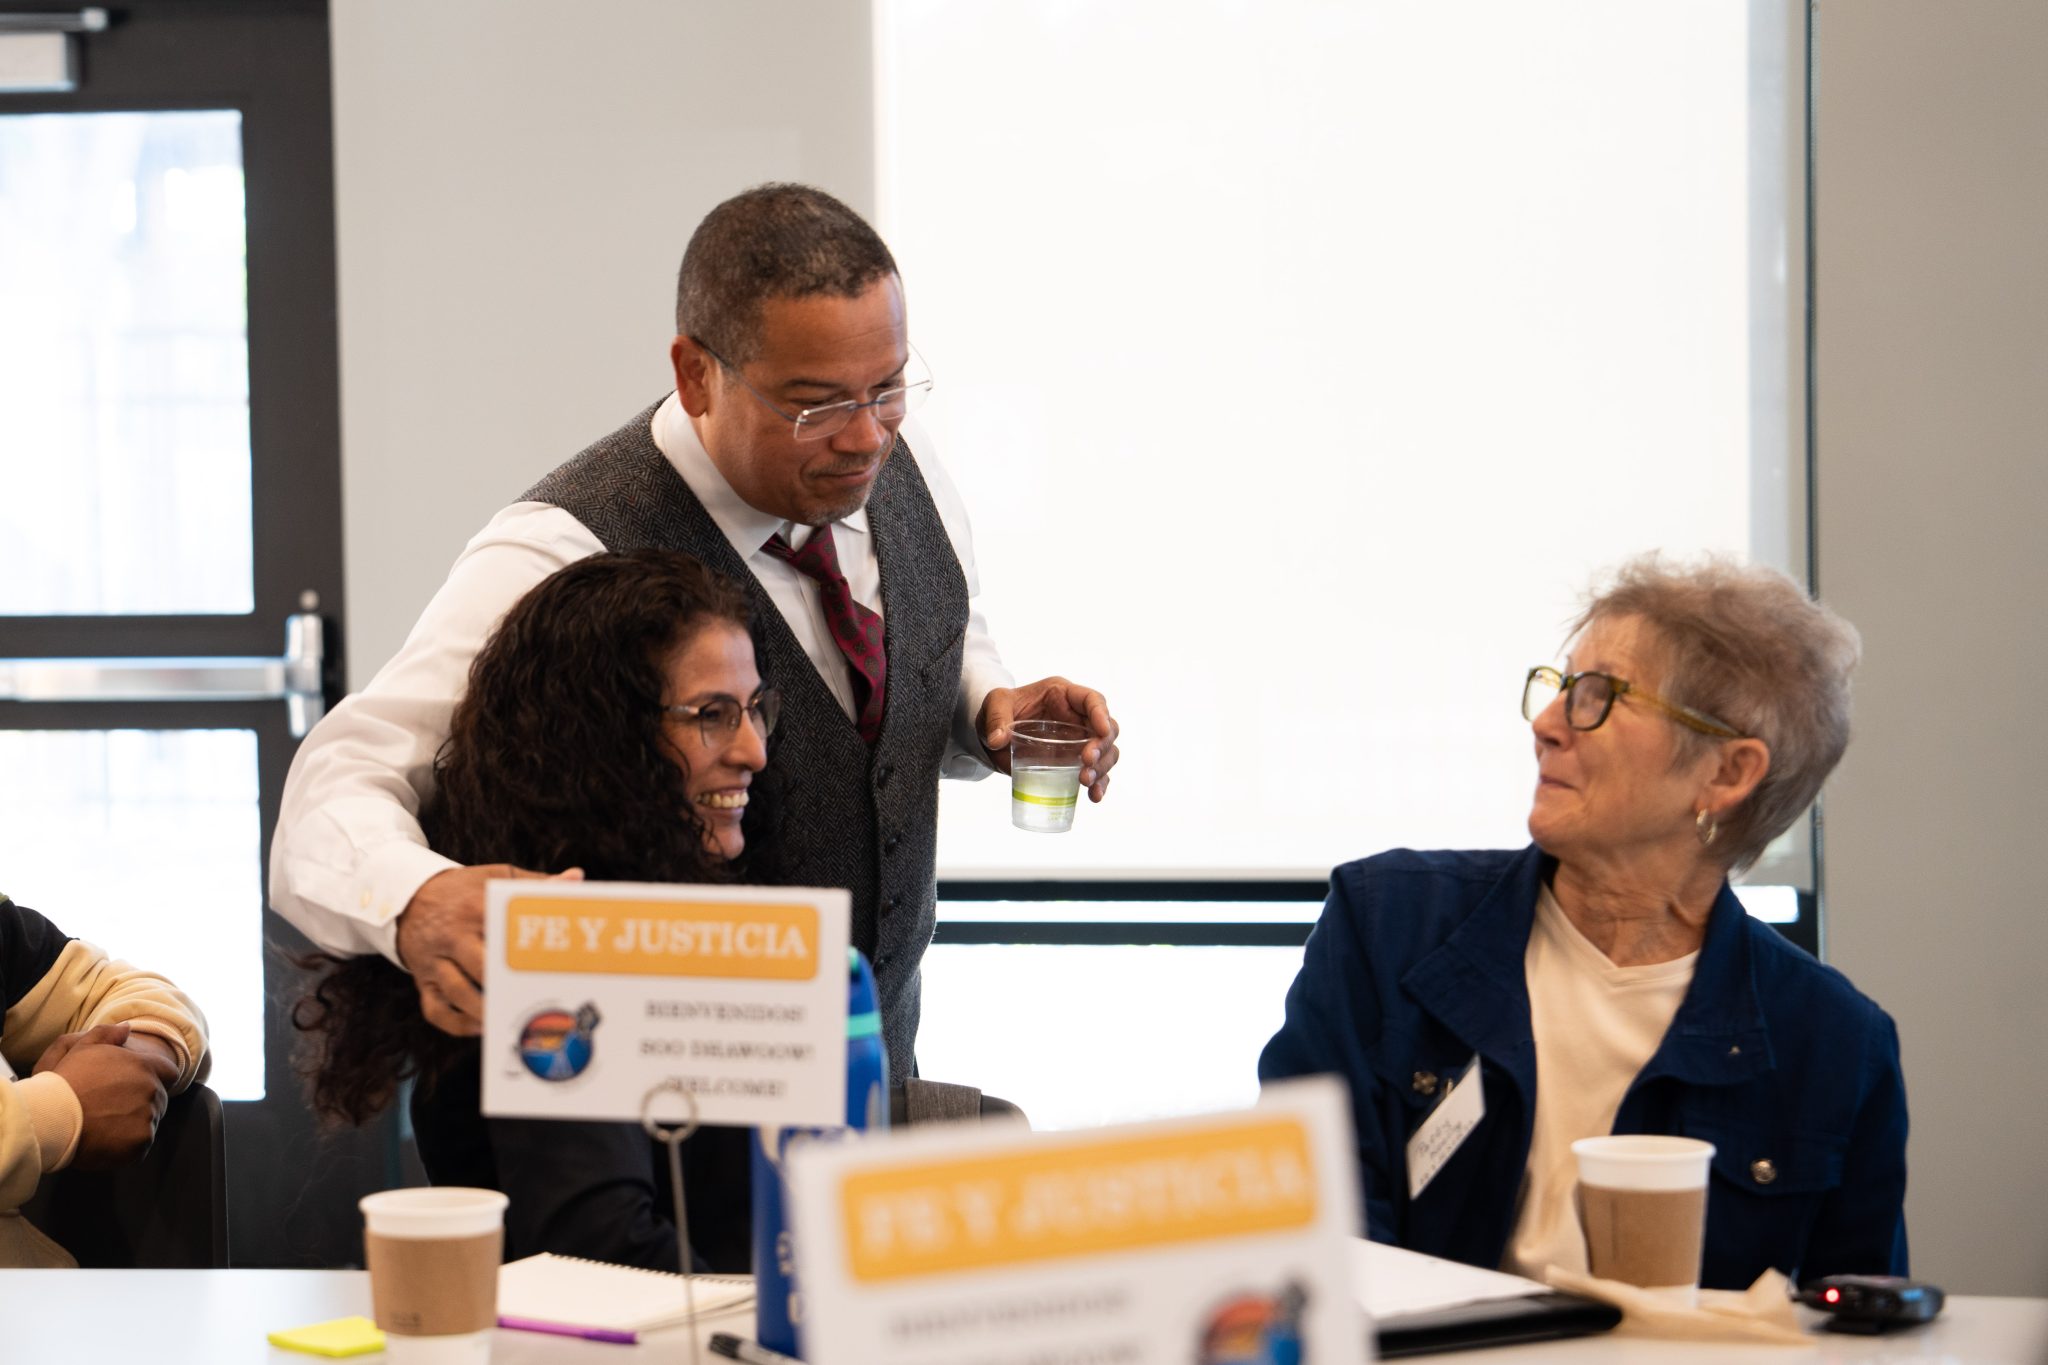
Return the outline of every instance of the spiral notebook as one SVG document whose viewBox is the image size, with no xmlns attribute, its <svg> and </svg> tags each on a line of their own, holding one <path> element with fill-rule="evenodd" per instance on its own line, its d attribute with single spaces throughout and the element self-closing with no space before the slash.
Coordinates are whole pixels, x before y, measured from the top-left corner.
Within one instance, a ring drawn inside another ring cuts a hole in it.
<svg viewBox="0 0 2048 1365">
<path fill-rule="evenodd" d="M 682 1275 L 542 1253 L 501 1266 L 497 1309 L 502 1316 L 576 1327 L 635 1333 L 688 1322 L 691 1315 L 690 1292 Z M 750 1276 L 696 1275 L 694 1293 L 696 1314 L 701 1317 L 743 1306 L 754 1299 Z"/>
</svg>

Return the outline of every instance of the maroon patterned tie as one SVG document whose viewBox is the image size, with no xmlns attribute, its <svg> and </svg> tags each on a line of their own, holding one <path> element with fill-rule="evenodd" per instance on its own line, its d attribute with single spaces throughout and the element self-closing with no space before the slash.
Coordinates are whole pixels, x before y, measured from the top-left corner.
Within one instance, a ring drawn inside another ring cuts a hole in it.
<svg viewBox="0 0 2048 1365">
<path fill-rule="evenodd" d="M 820 584 L 822 607 L 834 640 L 848 662 L 855 694 L 858 733 L 871 746 L 879 735 L 885 696 L 886 667 L 883 626 L 880 616 L 854 600 L 848 582 L 839 567 L 830 526 L 816 528 L 800 550 L 793 549 L 780 534 L 766 542 L 764 549 Z"/>
</svg>

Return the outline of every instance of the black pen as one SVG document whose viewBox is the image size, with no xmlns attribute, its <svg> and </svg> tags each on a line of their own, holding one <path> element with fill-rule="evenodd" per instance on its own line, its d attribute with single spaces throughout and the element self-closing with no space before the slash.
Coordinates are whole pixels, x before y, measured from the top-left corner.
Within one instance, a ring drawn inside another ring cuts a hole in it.
<svg viewBox="0 0 2048 1365">
<path fill-rule="evenodd" d="M 750 1365 L 801 1365 L 795 1359 L 763 1347 L 729 1333 L 714 1333 L 708 1346 L 713 1353 Z"/>
</svg>

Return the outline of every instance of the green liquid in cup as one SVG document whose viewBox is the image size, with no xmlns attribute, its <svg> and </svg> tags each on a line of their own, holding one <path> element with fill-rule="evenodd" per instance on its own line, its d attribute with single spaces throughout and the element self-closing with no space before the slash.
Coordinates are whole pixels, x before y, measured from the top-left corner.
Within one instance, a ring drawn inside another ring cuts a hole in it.
<svg viewBox="0 0 2048 1365">
<path fill-rule="evenodd" d="M 1012 821 L 1016 828 L 1033 832 L 1064 832 L 1071 828 L 1078 800 L 1081 766 L 1076 764 L 1064 766 L 1020 766 L 1013 769 Z"/>
</svg>

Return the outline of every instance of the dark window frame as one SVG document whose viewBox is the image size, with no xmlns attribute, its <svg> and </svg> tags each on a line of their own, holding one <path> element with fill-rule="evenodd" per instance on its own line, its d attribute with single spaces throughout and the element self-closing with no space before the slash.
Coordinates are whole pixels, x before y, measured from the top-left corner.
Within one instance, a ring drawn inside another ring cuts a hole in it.
<svg viewBox="0 0 2048 1365">
<path fill-rule="evenodd" d="M 1294 947 L 1304 945 L 1314 925 L 1308 921 L 1157 921 L 1086 918 L 1016 921 L 948 919 L 941 913 L 932 941 L 935 946 L 1012 944 L 1046 946 L 1221 946 Z M 957 878 L 940 880 L 936 897 L 942 906 L 948 902 L 1083 903 L 1093 905 L 1124 903 L 1323 903 L 1328 883 L 1299 879 L 1210 881 L 1138 880 L 978 880 Z M 1817 898 L 1813 891 L 1798 890 L 1799 918 L 1793 923 L 1772 925 L 1789 941 L 1818 957 Z"/>
</svg>

